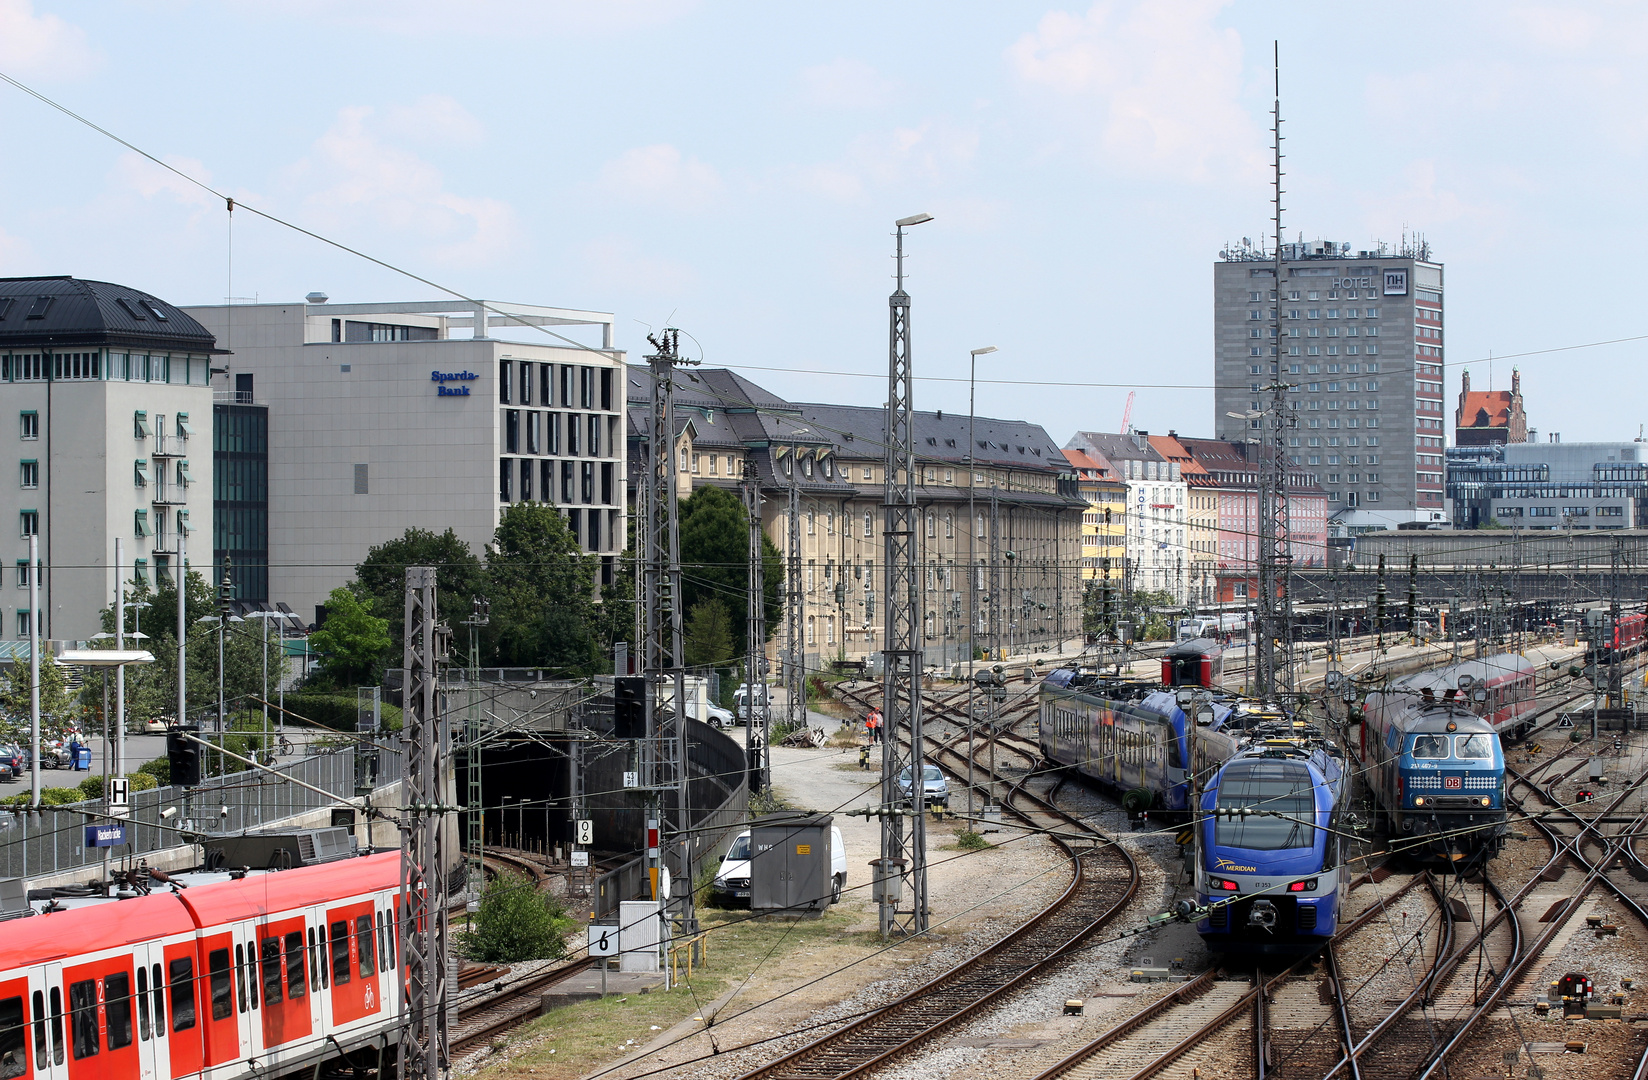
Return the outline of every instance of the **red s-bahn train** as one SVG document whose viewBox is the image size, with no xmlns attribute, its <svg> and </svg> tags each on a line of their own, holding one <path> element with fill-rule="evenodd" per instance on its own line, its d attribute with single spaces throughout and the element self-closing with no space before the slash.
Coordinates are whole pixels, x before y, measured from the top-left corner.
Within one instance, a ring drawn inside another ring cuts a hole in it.
<svg viewBox="0 0 1648 1080">
<path fill-rule="evenodd" d="M 1615 622 L 1610 636 L 1604 640 L 1592 642 L 1587 651 L 1587 663 L 1610 663 L 1616 660 L 1624 660 L 1640 651 L 1644 645 L 1645 632 L 1648 628 L 1648 615 L 1637 613 L 1621 615 Z"/>
<path fill-rule="evenodd" d="M 403 997 L 395 934 L 401 873 L 400 854 L 387 852 L 283 871 L 180 875 L 176 880 L 190 885 L 118 900 L 101 898 L 42 915 L 0 922 L 0 1080 L 156 1080 L 268 1078 L 393 1041 Z"/>
</svg>

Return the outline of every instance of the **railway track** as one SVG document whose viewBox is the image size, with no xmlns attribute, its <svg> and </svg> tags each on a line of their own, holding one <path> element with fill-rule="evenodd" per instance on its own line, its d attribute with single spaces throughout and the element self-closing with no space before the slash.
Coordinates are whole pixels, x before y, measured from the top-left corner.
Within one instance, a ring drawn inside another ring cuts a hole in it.
<svg viewBox="0 0 1648 1080">
<path fill-rule="evenodd" d="M 1132 901 L 1139 884 L 1138 868 L 1129 854 L 1090 826 L 1062 810 L 1020 781 L 1012 781 L 1004 805 L 1005 814 L 1032 828 L 1059 827 L 1053 839 L 1071 861 L 1072 882 L 1054 902 L 1001 941 L 885 1007 L 745 1074 L 740 1080 L 840 1080 L 863 1075 L 909 1053 L 1037 978 L 1115 917 Z M 955 775 L 966 770 L 968 757 L 953 744 L 943 743 L 931 747 L 926 757 Z"/>
</svg>

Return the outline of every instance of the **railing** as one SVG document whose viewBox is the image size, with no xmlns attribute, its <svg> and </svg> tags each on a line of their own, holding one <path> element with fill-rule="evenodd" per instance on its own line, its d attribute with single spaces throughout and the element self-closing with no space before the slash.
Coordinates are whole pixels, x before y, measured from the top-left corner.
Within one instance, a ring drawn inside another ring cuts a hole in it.
<svg viewBox="0 0 1648 1080">
<path fill-rule="evenodd" d="M 276 772 L 327 792 L 332 798 L 257 770 L 206 780 L 201 786 L 185 790 L 169 786 L 132 793 L 127 846 L 113 849 L 116 859 L 180 846 L 179 828 L 185 818 L 192 818 L 196 833 L 234 833 L 326 807 L 356 796 L 356 756 L 353 750 L 307 757 L 277 768 Z M 103 852 L 84 846 L 84 825 L 109 823 L 100 799 L 43 808 L 40 817 L 18 811 L 0 812 L 0 877 L 34 877 L 100 865 Z M 377 783 L 380 787 L 400 780 L 401 755 L 380 750 Z M 160 814 L 170 806 L 178 809 L 176 816 L 163 820 Z M 211 750 L 201 751 L 209 759 Z"/>
<path fill-rule="evenodd" d="M 181 436 L 173 435 L 157 435 L 153 436 L 153 444 L 152 455 L 158 457 L 183 457 L 188 456 L 189 452 L 188 440 Z"/>
<path fill-rule="evenodd" d="M 223 404 L 238 404 L 242 405 L 265 404 L 255 400 L 253 392 L 236 390 L 214 390 L 214 403 Z"/>
</svg>

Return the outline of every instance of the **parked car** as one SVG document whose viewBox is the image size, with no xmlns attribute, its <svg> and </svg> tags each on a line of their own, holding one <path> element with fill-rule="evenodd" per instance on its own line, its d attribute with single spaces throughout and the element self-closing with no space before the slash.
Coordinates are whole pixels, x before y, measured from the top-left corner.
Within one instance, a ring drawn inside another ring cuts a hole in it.
<svg viewBox="0 0 1648 1080">
<path fill-rule="evenodd" d="M 736 903 L 749 904 L 751 897 L 751 832 L 745 829 L 735 837 L 718 869 L 712 884 L 711 893 L 716 902 L 726 905 Z M 844 842 L 839 827 L 831 826 L 831 891 L 828 903 L 839 903 L 845 884 L 847 869 Z"/>
<path fill-rule="evenodd" d="M 718 729 L 724 729 L 732 726 L 735 722 L 732 711 L 710 703 L 706 708 L 706 722 Z"/>
<path fill-rule="evenodd" d="M 170 717 L 157 716 L 144 720 L 133 720 L 128 723 L 128 734 L 165 734 L 170 726 Z"/>
<path fill-rule="evenodd" d="M 18 779 L 25 771 L 24 756 L 19 747 L 8 745 L 0 745 L 0 781 L 12 781 Z"/>
<path fill-rule="evenodd" d="M 946 778 L 938 766 L 929 763 L 924 765 L 923 782 L 924 805 L 929 807 L 935 805 L 948 808 L 949 794 Z M 898 785 L 901 796 L 906 799 L 912 799 L 911 767 L 906 767 L 898 776 Z"/>
</svg>

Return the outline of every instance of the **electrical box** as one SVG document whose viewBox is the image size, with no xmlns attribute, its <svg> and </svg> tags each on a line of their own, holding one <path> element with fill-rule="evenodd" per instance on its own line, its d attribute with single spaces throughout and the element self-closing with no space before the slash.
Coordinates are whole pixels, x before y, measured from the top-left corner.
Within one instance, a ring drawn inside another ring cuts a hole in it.
<svg viewBox="0 0 1648 1080">
<path fill-rule="evenodd" d="M 833 816 L 818 814 L 777 814 L 756 819 L 751 825 L 751 911 L 823 912 L 831 897 L 831 836 Z"/>
</svg>

